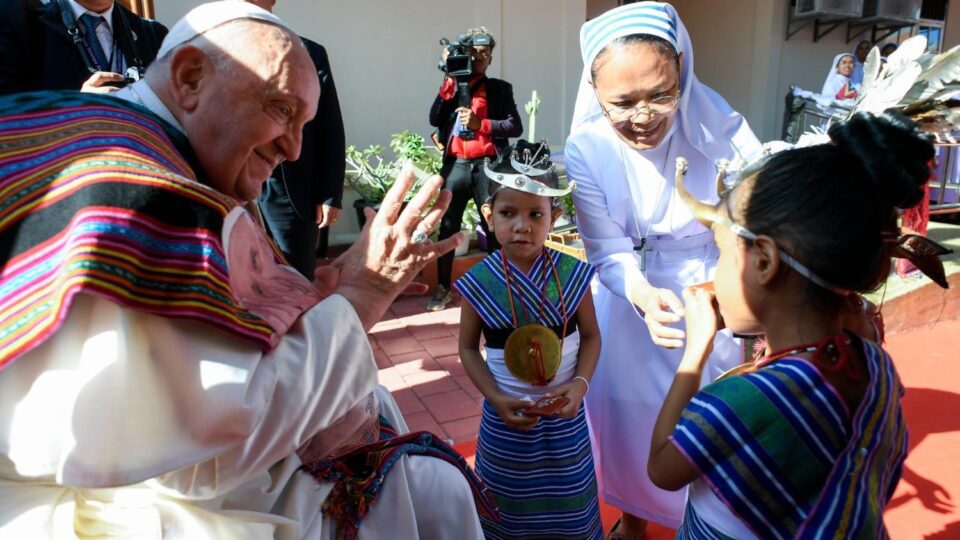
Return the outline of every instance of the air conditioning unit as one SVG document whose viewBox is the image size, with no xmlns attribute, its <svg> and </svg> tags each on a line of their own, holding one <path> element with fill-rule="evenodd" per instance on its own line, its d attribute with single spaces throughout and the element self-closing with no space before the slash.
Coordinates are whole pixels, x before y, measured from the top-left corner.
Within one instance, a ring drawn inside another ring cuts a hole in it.
<svg viewBox="0 0 960 540">
<path fill-rule="evenodd" d="M 922 4 L 922 0 L 863 0 L 863 7 L 862 18 L 866 21 L 880 20 L 890 22 L 899 22 L 913 24 L 917 22 L 920 16 Z"/>
<path fill-rule="evenodd" d="M 793 18 L 810 17 L 825 18 L 854 18 L 861 17 L 863 10 L 864 0 L 797 0 L 794 9 Z"/>
</svg>

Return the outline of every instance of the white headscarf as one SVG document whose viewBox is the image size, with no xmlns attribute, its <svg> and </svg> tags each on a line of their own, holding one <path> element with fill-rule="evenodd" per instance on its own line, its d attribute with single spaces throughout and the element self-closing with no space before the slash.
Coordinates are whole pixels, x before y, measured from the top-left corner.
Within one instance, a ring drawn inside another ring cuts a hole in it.
<svg viewBox="0 0 960 540">
<path fill-rule="evenodd" d="M 821 92 L 821 94 L 834 100 L 838 91 L 848 82 L 855 86 L 851 78 L 840 74 L 837 69 L 838 64 L 843 57 L 850 56 L 856 60 L 855 54 L 846 52 L 835 55 L 830 70 L 825 79 Z"/>
<path fill-rule="evenodd" d="M 713 161 L 733 158 L 732 153 L 760 147 L 742 116 L 731 108 L 722 97 L 698 80 L 693 71 L 694 59 L 690 38 L 673 5 L 656 2 L 638 2 L 613 9 L 583 24 L 580 34 L 581 52 L 584 64 L 583 73 L 576 101 L 571 129 L 571 135 L 602 111 L 590 82 L 590 67 L 601 50 L 614 40 L 628 35 L 641 34 L 654 35 L 671 43 L 683 56 L 680 78 L 681 99 L 678 108 L 678 119 L 691 145 Z M 756 156 L 742 156 L 748 161 Z"/>
</svg>

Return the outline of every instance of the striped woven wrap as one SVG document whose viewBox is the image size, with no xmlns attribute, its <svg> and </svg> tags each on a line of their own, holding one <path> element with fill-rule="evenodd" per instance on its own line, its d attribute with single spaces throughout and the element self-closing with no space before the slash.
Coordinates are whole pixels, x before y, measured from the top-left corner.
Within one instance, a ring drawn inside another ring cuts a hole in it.
<svg viewBox="0 0 960 540">
<path fill-rule="evenodd" d="M 189 144 L 178 131 L 144 109 L 112 98 L 61 92 L 12 95 L 0 100 L 0 323 L 0 369 L 39 344 L 56 331 L 69 312 L 72 299 L 80 292 L 104 297 L 126 307 L 158 315 L 203 322 L 268 349 L 273 331 L 265 321 L 242 308 L 231 293 L 220 236 L 224 217 L 236 203 L 197 181 L 188 160 L 193 159 Z"/>
<path fill-rule="evenodd" d="M 897 485 L 907 448 L 907 433 L 900 402 L 903 389 L 890 359 L 877 344 L 863 342 L 871 381 L 858 408 L 850 417 L 844 403 L 814 365 L 802 359 L 786 358 L 748 375 L 726 377 L 703 389 L 686 407 L 671 439 L 701 472 L 727 506 L 762 538 L 887 538 L 882 519 L 883 510 Z M 692 515 L 688 515 L 683 530 L 709 527 Z"/>
<path fill-rule="evenodd" d="M 543 309 L 543 320 L 537 321 L 547 326 L 559 326 L 563 324 L 563 315 L 572 318 L 589 287 L 595 269 L 591 265 L 555 250 L 547 249 L 546 253 L 552 260 L 563 288 L 563 302 L 561 302 L 550 264 L 541 254 L 526 274 L 508 262 L 512 269 L 510 278 L 516 303 L 523 305 L 515 308 L 519 318 L 523 313 L 538 315 Z M 506 287 L 507 279 L 503 271 L 502 252 L 498 250 L 473 267 L 455 283 L 455 287 L 477 312 L 485 325 L 494 328 L 514 328 L 514 323 Z M 546 303 L 543 302 L 544 287 L 546 291 Z M 519 320 L 520 324 L 533 321 Z"/>
</svg>

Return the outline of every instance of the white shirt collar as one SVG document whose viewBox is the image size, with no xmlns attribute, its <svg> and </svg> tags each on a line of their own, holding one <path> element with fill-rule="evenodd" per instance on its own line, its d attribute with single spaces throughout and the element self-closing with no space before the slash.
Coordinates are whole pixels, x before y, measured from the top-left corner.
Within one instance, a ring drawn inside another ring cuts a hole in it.
<svg viewBox="0 0 960 540">
<path fill-rule="evenodd" d="M 108 9 L 101 13 L 96 13 L 87 9 L 81 5 L 75 0 L 67 0 L 73 11 L 74 18 L 79 22 L 79 19 L 83 14 L 88 12 L 92 14 L 102 16 L 105 20 L 105 24 L 112 34 L 112 12 L 114 8 L 114 3 L 113 1 Z"/>
<path fill-rule="evenodd" d="M 186 135 L 185 130 L 162 101 L 156 94 L 149 85 L 146 80 L 140 80 L 112 94 L 115 97 L 141 105 L 162 118 L 178 129 L 182 133 Z"/>
</svg>

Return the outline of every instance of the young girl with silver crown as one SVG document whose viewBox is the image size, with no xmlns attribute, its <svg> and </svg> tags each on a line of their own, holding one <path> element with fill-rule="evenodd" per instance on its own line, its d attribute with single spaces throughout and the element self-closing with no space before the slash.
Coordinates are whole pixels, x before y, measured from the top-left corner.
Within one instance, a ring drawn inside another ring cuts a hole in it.
<svg viewBox="0 0 960 540">
<path fill-rule="evenodd" d="M 493 192 L 480 210 L 502 248 L 483 259 L 454 284 L 462 296 L 459 350 L 466 373 L 485 397 L 477 446 L 476 469 L 494 495 L 502 518 L 500 522 L 482 521 L 486 538 L 599 538 L 603 536 L 590 440 L 582 402 L 599 357 L 600 337 L 589 286 L 594 270 L 589 264 L 544 246 L 547 236 L 561 212 L 558 198 L 570 192 L 572 185 L 560 186 L 545 143 L 533 144 L 521 140 L 495 163 L 484 167 Z M 485 341 L 486 360 L 480 352 L 481 334 Z"/>
</svg>

